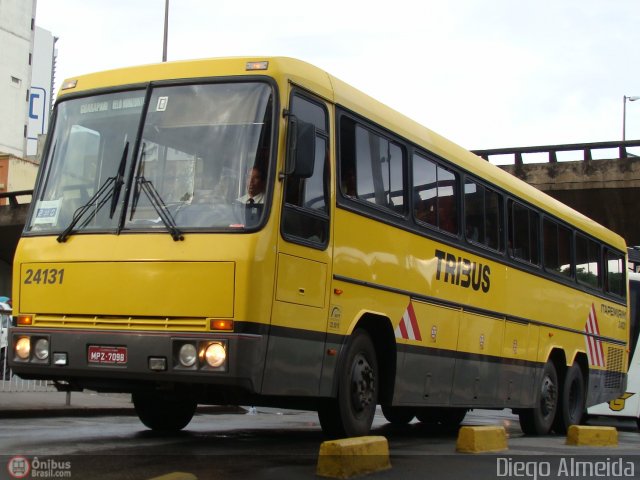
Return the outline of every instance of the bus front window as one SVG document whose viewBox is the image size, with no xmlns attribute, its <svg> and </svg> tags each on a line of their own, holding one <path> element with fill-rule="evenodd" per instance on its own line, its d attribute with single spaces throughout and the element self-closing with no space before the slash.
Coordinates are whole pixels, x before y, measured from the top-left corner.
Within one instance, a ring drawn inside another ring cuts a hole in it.
<svg viewBox="0 0 640 480">
<path fill-rule="evenodd" d="M 124 169 L 128 167 L 144 101 L 144 90 L 127 92 L 88 97 L 61 102 L 57 107 L 54 126 L 47 155 L 43 162 L 42 171 L 36 194 L 36 202 L 32 216 L 27 222 L 26 231 L 37 233 L 57 233 L 68 227 L 81 207 L 87 207 L 82 218 L 78 217 L 76 228 L 89 231 L 116 229 L 122 206 L 116 201 L 113 213 L 106 200 L 101 207 L 100 202 L 114 193 L 108 191 L 121 165 Z M 104 193 L 96 197 L 102 188 Z"/>
<path fill-rule="evenodd" d="M 106 94 L 61 101 L 57 108 L 55 124 L 36 195 L 36 204 L 25 231 L 40 234 L 59 234 L 60 241 L 77 232 L 161 231 L 174 228 L 178 231 L 252 228 L 259 224 L 264 214 L 262 205 L 246 206 L 238 201 L 246 194 L 247 176 L 257 169 L 266 180 L 272 139 L 272 89 L 268 84 L 259 82 L 157 86 L 148 94 L 143 90 Z M 265 191 L 262 198 L 269 198 Z"/>
<path fill-rule="evenodd" d="M 265 178 L 270 148 L 272 113 L 271 89 L 263 83 L 230 83 L 220 84 L 176 86 L 155 89 L 151 98 L 140 145 L 139 162 L 133 185 L 151 187 L 167 208 L 177 229 L 235 229 L 258 225 L 263 211 L 262 205 L 247 206 L 242 200 L 247 191 L 248 176 L 257 171 Z M 131 207 L 125 228 L 132 230 L 150 228 L 166 228 L 159 220 L 157 203 L 143 188 L 132 188 Z"/>
</svg>

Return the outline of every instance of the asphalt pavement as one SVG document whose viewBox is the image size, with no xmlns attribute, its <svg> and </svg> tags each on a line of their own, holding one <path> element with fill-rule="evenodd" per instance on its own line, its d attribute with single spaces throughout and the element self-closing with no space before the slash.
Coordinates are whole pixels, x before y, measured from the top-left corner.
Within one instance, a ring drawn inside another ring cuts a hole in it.
<svg viewBox="0 0 640 480">
<path fill-rule="evenodd" d="M 135 415 L 134 407 L 129 394 L 114 394 L 98 393 L 90 391 L 77 392 L 39 391 L 15 391 L 15 387 L 9 388 L 8 383 L 2 389 L 4 382 L 0 381 L 0 418 L 11 418 L 45 416 L 86 416 L 109 415 Z M 198 406 L 198 413 L 236 413 L 243 414 L 248 411 L 242 407 L 212 406 Z"/>
</svg>

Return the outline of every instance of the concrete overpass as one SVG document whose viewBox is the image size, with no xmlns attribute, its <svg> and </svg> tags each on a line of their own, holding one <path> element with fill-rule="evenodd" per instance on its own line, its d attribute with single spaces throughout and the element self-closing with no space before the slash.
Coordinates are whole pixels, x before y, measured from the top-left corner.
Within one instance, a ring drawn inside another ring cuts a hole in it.
<svg viewBox="0 0 640 480">
<path fill-rule="evenodd" d="M 630 246 L 640 245 L 640 222 L 637 217 L 640 200 L 640 156 L 631 153 L 640 150 L 640 140 L 621 142 L 607 142 L 478 150 L 473 152 L 490 161 L 498 162 L 507 160 L 510 164 L 501 167 L 523 180 L 623 236 Z"/>
<path fill-rule="evenodd" d="M 507 148 L 473 151 L 478 155 L 493 162 L 506 163 L 502 168 L 620 234 L 624 237 L 629 245 L 640 245 L 640 222 L 637 218 L 637 209 L 640 202 L 640 156 L 633 155 L 628 149 L 640 151 L 640 140 L 621 142 L 610 142 Z M 0 206 L 0 295 L 10 291 L 10 269 L 14 251 L 25 221 L 30 199 L 31 191 L 0 193 L 0 199 L 9 198 L 9 204 Z"/>
<path fill-rule="evenodd" d="M 11 290 L 11 266 L 17 243 L 24 225 L 28 209 L 29 209 L 32 190 L 23 190 L 25 191 L 4 192 L 0 192 L 0 203 L 7 203 L 4 199 L 8 199 L 8 205 L 0 205 L 0 295 L 8 295 Z"/>
</svg>

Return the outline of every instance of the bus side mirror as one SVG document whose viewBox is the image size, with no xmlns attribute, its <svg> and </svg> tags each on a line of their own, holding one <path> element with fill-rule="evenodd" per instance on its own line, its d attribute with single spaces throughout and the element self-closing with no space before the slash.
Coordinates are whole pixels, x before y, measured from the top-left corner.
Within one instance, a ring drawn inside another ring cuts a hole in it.
<svg viewBox="0 0 640 480">
<path fill-rule="evenodd" d="M 288 123 L 287 154 L 285 174 L 300 178 L 308 178 L 312 176 L 314 168 L 316 144 L 315 146 L 316 135 L 315 126 L 298 118 L 294 115 L 290 115 Z"/>
</svg>

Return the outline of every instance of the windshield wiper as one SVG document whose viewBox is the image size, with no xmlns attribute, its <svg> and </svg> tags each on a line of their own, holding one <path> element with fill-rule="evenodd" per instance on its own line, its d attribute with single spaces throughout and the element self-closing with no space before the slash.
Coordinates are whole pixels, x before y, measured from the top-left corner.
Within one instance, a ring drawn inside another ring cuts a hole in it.
<svg viewBox="0 0 640 480">
<path fill-rule="evenodd" d="M 84 228 L 97 214 L 104 205 L 111 199 L 110 218 L 113 218 L 123 183 L 126 161 L 128 154 L 129 142 L 127 141 L 124 148 L 119 165 L 117 175 L 113 177 L 109 177 L 89 200 L 82 206 L 76 210 L 70 223 L 65 229 L 57 238 L 57 242 L 64 243 L 71 234 L 74 228 L 80 221 L 88 210 L 95 206 L 90 214 L 80 226 Z"/>
<path fill-rule="evenodd" d="M 135 179 L 134 189 L 131 203 L 129 220 L 132 220 L 137 207 L 141 191 L 144 191 L 151 204 L 161 220 L 169 232 L 174 241 L 180 241 L 184 240 L 184 236 L 178 228 L 176 223 L 159 193 L 156 189 L 152 182 L 144 177 L 144 167 L 146 151 L 146 144 L 143 142 L 141 157 L 140 161 Z"/>
<path fill-rule="evenodd" d="M 174 241 L 180 241 L 184 240 L 184 236 L 177 226 L 175 221 L 162 198 L 151 181 L 146 179 L 140 172 L 135 181 L 135 187 L 130 219 L 132 218 L 142 190 L 149 200 L 151 204 L 170 234 Z"/>
</svg>

